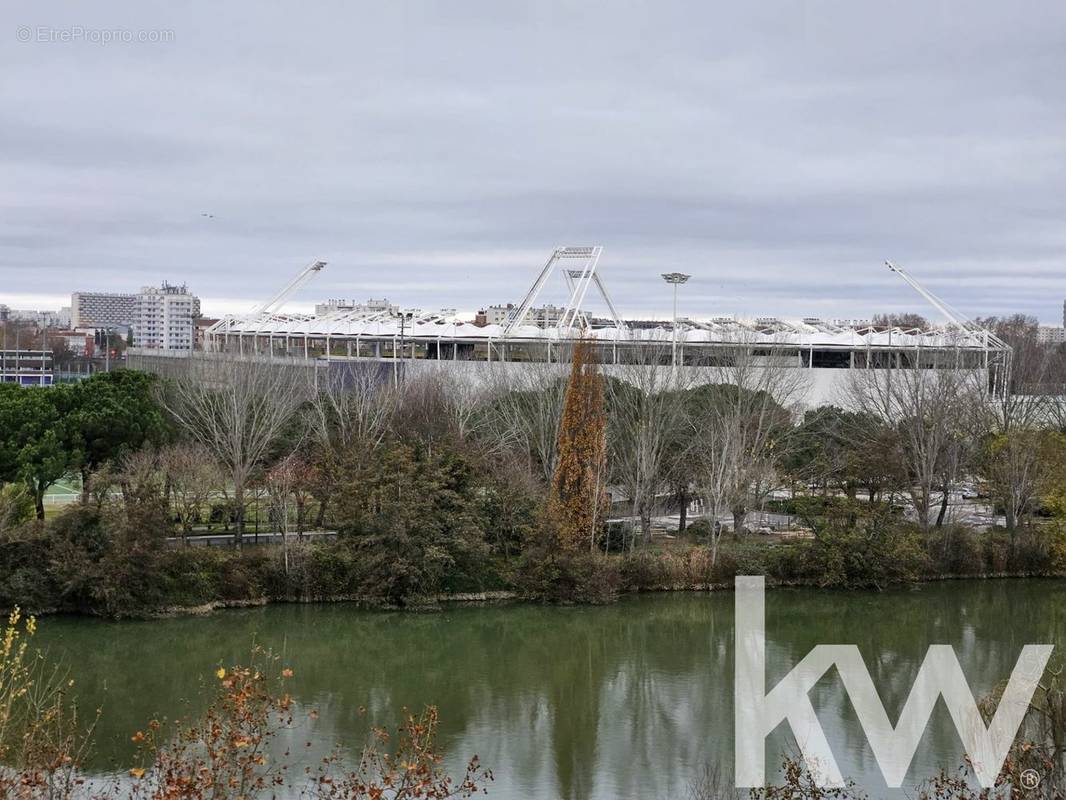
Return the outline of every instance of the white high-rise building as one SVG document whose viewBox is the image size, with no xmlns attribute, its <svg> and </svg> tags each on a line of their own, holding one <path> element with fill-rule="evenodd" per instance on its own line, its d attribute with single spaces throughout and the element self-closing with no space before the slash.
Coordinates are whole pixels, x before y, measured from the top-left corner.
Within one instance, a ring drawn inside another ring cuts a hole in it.
<svg viewBox="0 0 1066 800">
<path fill-rule="evenodd" d="M 195 321 L 200 315 L 200 300 L 190 293 L 185 285 L 177 286 L 164 283 L 159 287 L 143 287 L 134 298 L 134 313 L 131 327 L 134 346 L 141 348 L 173 350 L 192 350 L 194 342 Z"/>
</svg>

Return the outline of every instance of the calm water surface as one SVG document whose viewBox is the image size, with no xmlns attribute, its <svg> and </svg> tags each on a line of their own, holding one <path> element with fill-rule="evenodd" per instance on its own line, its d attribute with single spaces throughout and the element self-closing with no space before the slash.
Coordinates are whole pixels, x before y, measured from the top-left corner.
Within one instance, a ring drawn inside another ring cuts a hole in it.
<svg viewBox="0 0 1066 800">
<path fill-rule="evenodd" d="M 682 798 L 694 774 L 716 761 L 732 772 L 733 595 L 719 593 L 634 596 L 608 607 L 548 608 L 531 606 L 469 607 L 427 614 L 370 612 L 347 605 L 280 606 L 161 621 L 112 623 L 65 617 L 44 619 L 37 640 L 70 665 L 82 704 L 103 709 L 99 743 L 91 768 L 101 773 L 127 767 L 132 753 L 130 735 L 152 718 L 172 718 L 196 713 L 204 706 L 202 689 L 219 663 L 247 662 L 253 642 L 272 648 L 296 671 L 291 686 L 300 705 L 320 712 L 313 728 L 294 734 L 294 740 L 314 739 L 306 758 L 319 758 L 338 744 L 357 754 L 369 724 L 394 725 L 401 708 L 437 704 L 442 719 L 440 742 L 456 772 L 475 752 L 496 774 L 490 798 Z M 880 593 L 844 593 L 777 589 L 766 594 L 769 680 L 774 683 L 816 644 L 858 644 L 893 720 L 898 715 L 929 644 L 953 644 L 975 693 L 984 695 L 1008 677 L 1024 643 L 1066 643 L 1066 581 L 1001 581 L 944 583 Z M 836 676 L 831 671 L 811 694 L 842 769 L 876 796 L 886 794 L 875 762 Z M 946 711 L 939 705 L 910 772 L 915 782 L 961 760 L 961 749 Z M 781 729 L 768 740 L 771 756 L 795 748 Z"/>
</svg>

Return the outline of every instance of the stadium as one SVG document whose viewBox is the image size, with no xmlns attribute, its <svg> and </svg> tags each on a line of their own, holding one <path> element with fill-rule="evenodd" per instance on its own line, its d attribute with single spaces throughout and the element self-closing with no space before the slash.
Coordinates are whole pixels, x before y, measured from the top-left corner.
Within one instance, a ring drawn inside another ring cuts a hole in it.
<svg viewBox="0 0 1066 800">
<path fill-rule="evenodd" d="M 315 261 L 269 301 L 248 313 L 224 317 L 206 331 L 202 359 L 273 359 L 327 369 L 356 361 L 375 361 L 391 365 L 394 375 L 411 374 L 435 364 L 475 376 L 487 365 L 548 364 L 567 363 L 572 344 L 581 337 L 591 341 L 604 372 L 624 375 L 626 365 L 654 363 L 671 364 L 697 382 L 710 382 L 741 355 L 755 366 L 803 369 L 805 404 L 837 402 L 848 370 L 965 369 L 984 373 L 990 393 L 1003 390 L 1009 365 L 1009 348 L 997 337 L 968 320 L 923 287 L 900 268 L 888 264 L 946 319 L 943 324 L 919 328 L 865 324 L 851 325 L 818 319 L 745 318 L 688 316 L 671 323 L 633 322 L 617 311 L 598 269 L 603 247 L 556 247 L 521 302 L 515 305 L 504 323 L 477 325 L 447 312 L 338 310 L 318 315 L 284 312 L 283 303 L 326 265 Z M 528 317 L 545 287 L 553 278 L 563 282 L 568 300 L 550 325 L 529 324 Z M 158 372 L 176 355 L 134 348 L 131 365 Z M 609 314 L 597 318 L 590 310 L 590 294 L 598 295 Z"/>
</svg>

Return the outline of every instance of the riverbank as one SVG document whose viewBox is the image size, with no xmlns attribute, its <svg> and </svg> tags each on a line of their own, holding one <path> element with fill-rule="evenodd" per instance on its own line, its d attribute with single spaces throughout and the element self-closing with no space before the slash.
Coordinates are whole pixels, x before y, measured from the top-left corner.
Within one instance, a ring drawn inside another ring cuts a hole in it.
<svg viewBox="0 0 1066 800">
<path fill-rule="evenodd" d="M 440 595 L 404 606 L 383 604 L 371 598 L 356 596 L 343 596 L 324 598 L 262 598 L 240 601 L 215 601 L 192 607 L 172 607 L 123 618 L 131 620 L 171 619 L 182 617 L 209 616 L 220 611 L 267 607 L 273 605 L 291 605 L 352 604 L 364 610 L 393 611 L 428 613 L 441 611 L 453 606 L 484 606 L 529 603 L 541 604 L 538 598 L 526 596 L 516 591 L 495 591 L 491 592 L 472 592 Z M 999 572 L 971 575 L 937 575 L 923 576 L 905 584 L 893 584 L 897 586 L 930 584 L 955 581 L 980 581 L 1066 578 L 1066 572 L 1046 573 Z M 628 595 L 684 593 L 717 593 L 735 591 L 734 582 L 659 585 L 622 589 L 614 599 L 619 600 Z M 820 589 L 819 585 L 798 581 L 782 581 L 767 579 L 766 589 Z M 830 591 L 858 592 L 870 589 L 855 589 Z M 52 608 L 43 614 L 65 613 Z M 0 609 L 1 614 L 9 611 Z"/>
<path fill-rule="evenodd" d="M 717 552 L 701 541 L 650 545 L 625 554 L 608 556 L 560 552 L 487 560 L 478 574 L 444 573 L 431 591 L 393 594 L 378 562 L 366 558 L 356 539 L 297 543 L 288 548 L 245 548 L 242 552 L 219 548 L 135 550 L 117 558 L 72 557 L 70 549 L 60 547 L 48 536 L 0 545 L 0 608 L 18 606 L 35 614 L 72 613 L 114 619 L 152 618 L 209 614 L 217 610 L 280 603 L 350 602 L 369 608 L 427 611 L 455 604 L 528 601 L 561 604 L 605 604 L 629 593 L 732 590 L 735 575 L 764 575 L 769 587 L 803 587 L 838 590 L 878 590 L 897 585 L 963 579 L 1054 577 L 1066 576 L 1066 537 L 1057 529 L 978 533 L 956 528 L 927 532 L 902 527 L 873 538 L 857 532 L 836 532 L 809 539 L 765 541 L 756 536 L 722 540 Z"/>
</svg>

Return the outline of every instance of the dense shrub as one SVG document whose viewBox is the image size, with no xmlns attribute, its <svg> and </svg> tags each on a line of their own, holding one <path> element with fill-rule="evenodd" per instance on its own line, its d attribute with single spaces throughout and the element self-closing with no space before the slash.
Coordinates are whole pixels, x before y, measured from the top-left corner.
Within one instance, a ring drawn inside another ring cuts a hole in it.
<svg viewBox="0 0 1066 800">
<path fill-rule="evenodd" d="M 926 538 L 925 545 L 929 560 L 930 572 L 941 575 L 954 575 L 965 576 L 983 574 L 987 569 L 988 553 L 980 535 L 971 529 L 958 526 L 951 526 L 929 532 Z"/>
<path fill-rule="evenodd" d="M 701 588 L 711 584 L 730 584 L 737 575 L 764 575 L 773 582 L 839 588 L 877 588 L 922 577 L 928 572 L 929 559 L 917 530 L 902 527 L 873 537 L 857 532 L 831 531 L 816 539 L 782 543 L 769 543 L 748 538 L 724 541 L 719 549 L 717 561 L 712 568 L 709 548 L 701 545 L 670 551 L 640 551 L 625 556 L 620 563 L 621 585 L 629 590 L 657 590 L 675 588 Z"/>
<path fill-rule="evenodd" d="M 358 558 L 353 548 L 343 542 L 330 542 L 316 543 L 302 542 L 290 548 L 288 574 L 284 571 L 282 558 L 274 558 L 275 569 L 271 574 L 272 581 L 268 587 L 268 593 L 274 597 L 307 600 L 321 600 L 358 595 L 360 591 Z"/>
<path fill-rule="evenodd" d="M 639 551 L 623 555 L 619 568 L 619 576 L 622 587 L 628 590 L 654 590 L 667 588 L 680 582 L 681 576 L 670 569 L 675 566 L 663 553 Z"/>
<path fill-rule="evenodd" d="M 1013 536 L 1004 534 L 1009 543 L 1008 571 L 1030 574 L 1046 574 L 1050 571 L 1055 535 L 1055 531 L 1041 528 L 1026 528 L 1016 532 Z"/>
<path fill-rule="evenodd" d="M 928 572 L 928 557 L 919 532 L 907 526 L 901 526 L 872 536 L 858 531 L 831 531 L 819 536 L 810 547 L 804 566 L 805 576 L 811 582 L 822 587 L 855 588 L 879 588 L 896 583 L 914 580 Z"/>
<path fill-rule="evenodd" d="M 1066 526 L 1060 523 L 1047 529 L 1048 547 L 1049 573 L 1055 575 L 1066 574 Z"/>
<path fill-rule="evenodd" d="M 1058 552 L 1066 553 L 1066 548 L 1062 548 L 1063 534 L 1055 527 L 1023 529 L 1012 532 L 999 529 L 982 533 L 969 528 L 955 526 L 928 533 L 925 544 L 930 561 L 930 571 L 937 575 L 970 576 L 1004 574 L 1027 574 L 1040 575 L 1061 573 L 1066 561 L 1059 560 Z"/>
<path fill-rule="evenodd" d="M 705 586 L 717 580 L 716 570 L 712 569 L 710 550 L 702 545 L 662 552 L 649 552 L 642 549 L 623 557 L 619 568 L 622 586 L 629 589 L 648 590 L 699 587 Z"/>
<path fill-rule="evenodd" d="M 0 609 L 8 609 L 18 606 L 34 610 L 47 610 L 55 607 L 58 591 L 54 580 L 47 569 L 49 544 L 46 538 L 30 529 L 24 529 L 16 536 L 0 539 Z"/>
<path fill-rule="evenodd" d="M 577 603 L 600 604 L 611 602 L 617 596 L 620 580 L 618 566 L 615 560 L 598 553 L 576 553 L 567 552 L 544 555 L 530 554 L 524 557 L 521 567 L 516 573 L 518 586 L 525 596 L 534 600 L 551 603 Z"/>
<path fill-rule="evenodd" d="M 348 465 L 342 472 L 342 493 L 335 505 L 344 544 L 351 549 L 357 593 L 395 604 L 404 604 L 448 590 L 451 584 L 475 585 L 491 553 L 478 499 L 483 495 L 483 484 L 470 459 L 460 452 L 446 448 L 391 443 L 372 463 Z"/>
<path fill-rule="evenodd" d="M 181 548 L 168 551 L 158 562 L 158 573 L 155 577 L 159 581 L 161 592 L 167 604 L 173 606 L 196 606 L 206 604 L 223 597 L 228 587 L 223 578 L 223 562 L 232 558 L 228 553 L 221 553 L 212 548 Z"/>
</svg>

